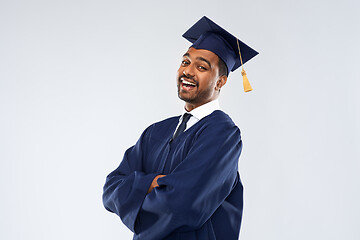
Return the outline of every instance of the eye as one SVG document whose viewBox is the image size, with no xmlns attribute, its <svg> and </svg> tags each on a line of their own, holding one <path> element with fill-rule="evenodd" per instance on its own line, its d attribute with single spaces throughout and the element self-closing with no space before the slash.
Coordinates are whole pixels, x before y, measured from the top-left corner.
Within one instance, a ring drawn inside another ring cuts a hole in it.
<svg viewBox="0 0 360 240">
<path fill-rule="evenodd" d="M 203 71 L 206 71 L 208 69 L 206 67 L 199 65 L 198 68 Z"/>
<path fill-rule="evenodd" d="M 189 61 L 185 60 L 182 60 L 181 65 L 184 66 L 189 64 Z"/>
</svg>

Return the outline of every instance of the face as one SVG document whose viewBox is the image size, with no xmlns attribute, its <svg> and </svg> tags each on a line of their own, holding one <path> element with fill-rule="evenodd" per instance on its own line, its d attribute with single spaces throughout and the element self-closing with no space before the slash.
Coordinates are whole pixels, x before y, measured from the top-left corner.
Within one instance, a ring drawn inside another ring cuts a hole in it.
<svg viewBox="0 0 360 240">
<path fill-rule="evenodd" d="M 218 96 L 219 90 L 224 83 L 219 84 L 219 81 L 226 76 L 219 77 L 219 71 L 218 64 L 219 60 L 218 56 L 210 51 L 201 49 L 190 48 L 184 55 L 180 66 L 177 73 L 177 85 L 179 98 L 186 102 L 186 109 L 189 111 L 199 106 L 216 99 Z"/>
</svg>

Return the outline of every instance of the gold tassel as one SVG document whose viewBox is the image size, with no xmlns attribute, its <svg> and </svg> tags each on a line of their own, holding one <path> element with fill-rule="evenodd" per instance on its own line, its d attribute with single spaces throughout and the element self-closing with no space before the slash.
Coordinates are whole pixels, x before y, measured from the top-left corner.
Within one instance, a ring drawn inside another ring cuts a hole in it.
<svg viewBox="0 0 360 240">
<path fill-rule="evenodd" d="M 250 84 L 245 71 L 243 67 L 243 63 L 241 55 L 239 43 L 238 39 L 237 38 L 237 42 L 239 53 L 241 64 L 242 69 L 241 73 L 243 77 L 243 87 L 245 92 L 249 92 L 253 90 Z"/>
<path fill-rule="evenodd" d="M 245 71 L 243 68 L 241 73 L 243 77 L 243 83 L 244 91 L 247 92 L 251 91 L 253 90 L 250 84 Z"/>
</svg>

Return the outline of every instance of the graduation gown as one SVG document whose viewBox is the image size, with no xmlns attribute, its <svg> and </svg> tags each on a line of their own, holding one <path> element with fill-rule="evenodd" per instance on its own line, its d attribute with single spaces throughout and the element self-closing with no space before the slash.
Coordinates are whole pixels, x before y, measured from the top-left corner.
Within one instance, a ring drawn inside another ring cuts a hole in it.
<svg viewBox="0 0 360 240">
<path fill-rule="evenodd" d="M 179 121 L 179 117 L 172 117 L 149 126 L 143 133 L 135 145 L 127 150 L 119 167 L 107 176 L 103 194 L 103 202 L 106 209 L 118 215 L 126 226 L 134 233 L 134 240 L 214 240 L 234 240 L 238 239 L 242 215 L 243 203 L 243 189 L 238 172 L 238 162 L 242 147 L 240 131 L 227 114 L 218 109 L 195 124 L 172 141 L 171 139 Z M 148 195 L 147 191 L 155 176 L 162 174 L 167 175 L 157 180 L 159 187 L 154 188 Z"/>
</svg>

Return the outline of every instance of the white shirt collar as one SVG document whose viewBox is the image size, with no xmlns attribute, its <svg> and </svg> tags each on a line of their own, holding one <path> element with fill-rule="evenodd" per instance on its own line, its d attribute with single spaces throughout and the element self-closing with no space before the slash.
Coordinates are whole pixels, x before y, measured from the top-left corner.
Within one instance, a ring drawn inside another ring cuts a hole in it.
<svg viewBox="0 0 360 240">
<path fill-rule="evenodd" d="M 185 131 L 194 125 L 203 118 L 209 115 L 214 111 L 217 110 L 221 110 L 220 107 L 219 102 L 217 99 L 202 105 L 196 108 L 189 112 L 186 111 L 184 107 L 183 109 L 183 113 L 179 119 L 179 121 L 176 131 L 180 124 L 181 124 L 184 113 L 188 113 L 192 114 L 186 125 L 186 127 Z"/>
<path fill-rule="evenodd" d="M 220 110 L 220 107 L 218 99 L 216 99 L 212 101 L 202 105 L 196 108 L 189 112 L 186 111 L 184 107 L 183 111 L 183 115 L 185 113 L 189 113 L 199 121 L 203 118 L 210 114 L 214 111 L 216 110 Z"/>
</svg>

